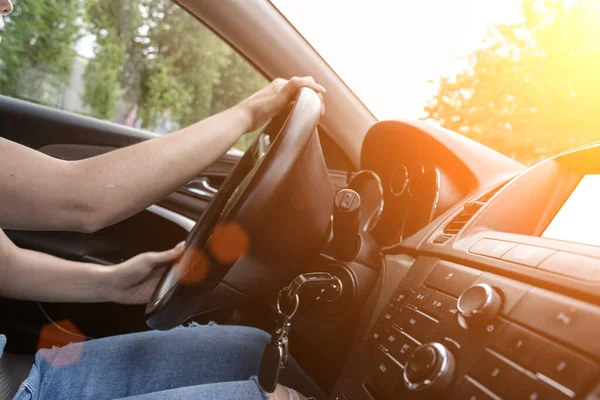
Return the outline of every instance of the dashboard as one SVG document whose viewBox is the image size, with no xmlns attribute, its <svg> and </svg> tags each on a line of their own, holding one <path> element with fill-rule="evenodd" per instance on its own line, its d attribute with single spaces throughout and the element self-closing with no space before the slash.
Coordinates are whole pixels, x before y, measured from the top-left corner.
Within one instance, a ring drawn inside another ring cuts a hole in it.
<svg viewBox="0 0 600 400">
<path fill-rule="evenodd" d="M 439 148 L 436 159 L 423 162 L 424 170 L 437 170 L 437 204 L 418 202 L 423 207 L 435 206 L 430 222 L 414 230 L 408 238 L 385 249 L 385 268 L 379 291 L 372 297 L 372 307 L 364 306 L 363 327 L 330 399 L 362 399 L 375 400 L 439 398 L 450 399 L 600 399 L 600 212 L 600 147 L 599 143 L 567 152 L 524 171 L 514 171 L 489 182 L 484 190 L 472 190 L 482 185 L 482 178 Z M 405 159 L 400 167 L 385 155 L 372 162 L 393 195 L 409 190 L 410 174 Z M 407 204 L 403 227 L 413 216 Z M 423 189 L 423 200 L 433 194 Z M 461 195 L 463 200 L 451 202 Z"/>
<path fill-rule="evenodd" d="M 372 234 L 381 246 L 388 246 L 402 242 L 448 210 L 462 199 L 478 190 L 485 183 L 500 183 L 521 170 L 522 166 L 482 146 L 473 147 L 473 143 L 462 136 L 441 128 L 418 122 L 384 121 L 373 126 L 365 136 L 361 157 L 361 168 L 376 172 L 382 181 L 384 206 L 381 221 Z M 476 168 L 463 161 L 475 158 L 479 162 L 473 163 Z M 500 167 L 490 168 L 486 163 L 492 163 Z"/>
</svg>

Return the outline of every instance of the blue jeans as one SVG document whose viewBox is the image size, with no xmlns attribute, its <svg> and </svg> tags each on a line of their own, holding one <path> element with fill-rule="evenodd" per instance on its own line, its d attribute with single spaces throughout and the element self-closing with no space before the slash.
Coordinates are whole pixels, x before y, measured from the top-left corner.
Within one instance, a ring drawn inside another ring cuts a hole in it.
<svg viewBox="0 0 600 400">
<path fill-rule="evenodd" d="M 263 350 L 270 335 L 260 330 L 250 327 L 210 325 L 176 329 L 166 332 L 153 331 L 99 339 L 50 350 L 40 350 L 37 354 L 29 377 L 23 382 L 14 400 L 45 399 L 75 399 L 79 400 L 124 399 L 150 400 L 159 399 L 235 399 L 267 399 L 256 380 Z M 323 397 L 323 393 L 291 358 L 289 366 L 282 371 L 280 383 L 293 388 L 307 396 Z M 0 334 L 0 357 L 6 339 Z"/>
</svg>

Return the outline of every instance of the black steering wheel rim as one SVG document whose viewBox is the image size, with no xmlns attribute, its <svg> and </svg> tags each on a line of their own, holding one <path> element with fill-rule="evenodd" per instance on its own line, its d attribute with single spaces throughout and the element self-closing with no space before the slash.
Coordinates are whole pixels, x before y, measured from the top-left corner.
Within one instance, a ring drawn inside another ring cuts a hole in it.
<svg viewBox="0 0 600 400">
<path fill-rule="evenodd" d="M 215 226 L 245 215 L 258 215 L 264 211 L 271 196 L 284 181 L 311 138 L 316 129 L 321 112 L 321 102 L 319 97 L 312 89 L 302 88 L 296 94 L 294 104 L 279 132 L 263 155 L 259 140 L 246 152 L 210 203 L 188 236 L 184 253 L 180 259 L 164 273 L 146 307 L 146 316 L 147 324 L 154 329 L 165 330 L 176 327 L 192 316 L 196 310 L 206 299 L 227 273 L 237 259 L 227 260 L 220 259 L 211 252 L 209 245 Z"/>
</svg>

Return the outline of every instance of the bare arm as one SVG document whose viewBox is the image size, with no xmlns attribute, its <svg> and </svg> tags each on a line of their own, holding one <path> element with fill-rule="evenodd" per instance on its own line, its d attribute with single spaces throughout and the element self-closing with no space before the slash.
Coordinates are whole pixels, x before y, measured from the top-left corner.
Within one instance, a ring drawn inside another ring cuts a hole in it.
<svg viewBox="0 0 600 400">
<path fill-rule="evenodd" d="M 289 81 L 277 80 L 237 106 L 174 133 L 88 159 L 70 162 L 58 160 L 4 139 L 0 139 L 0 227 L 17 229 L 68 230 L 91 232 L 120 221 L 142 210 L 160 200 L 187 183 L 226 152 L 243 133 L 256 129 L 264 124 L 288 103 L 296 90 L 302 86 L 308 86 L 319 92 L 325 91 L 310 78 L 294 78 Z"/>
<path fill-rule="evenodd" d="M 146 303 L 165 269 L 182 253 L 183 245 L 163 252 L 144 253 L 120 264 L 109 266 L 69 261 L 38 252 L 17 248 L 0 229 L 0 296 L 19 299 L 49 302 L 105 302 L 109 301 L 134 304 Z"/>
</svg>

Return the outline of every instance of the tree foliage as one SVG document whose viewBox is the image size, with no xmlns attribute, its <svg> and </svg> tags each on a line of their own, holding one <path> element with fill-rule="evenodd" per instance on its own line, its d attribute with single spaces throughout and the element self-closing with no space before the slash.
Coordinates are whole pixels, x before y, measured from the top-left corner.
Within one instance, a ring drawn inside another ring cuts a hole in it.
<svg viewBox="0 0 600 400">
<path fill-rule="evenodd" d="M 93 57 L 88 60 L 83 77 L 83 87 L 78 94 L 86 107 L 74 111 L 121 123 L 128 122 L 147 129 L 167 132 L 188 125 L 234 105 L 268 82 L 226 43 L 206 27 L 170 0 L 24 0 L 15 3 L 15 10 L 6 20 L 6 30 L 0 50 L 0 93 L 61 108 L 69 86 L 74 80 L 72 74 L 78 40 L 84 36 L 93 46 Z M 237 145 L 243 149 L 249 144 L 249 138 L 243 138 Z"/>
<path fill-rule="evenodd" d="M 266 84 L 265 80 L 243 59 L 217 36 L 170 0 L 85 0 L 87 5 L 88 30 L 96 36 L 95 57 L 90 61 L 85 78 L 86 89 L 85 98 L 95 115 L 105 118 L 112 116 L 119 101 L 137 110 L 137 116 L 142 127 L 151 129 L 166 118 L 181 126 L 185 126 L 232 106 L 242 99 Z"/>
<path fill-rule="evenodd" d="M 131 48 L 132 34 L 136 12 L 130 8 L 129 2 L 118 0 L 108 0 L 104 1 L 87 1 L 85 5 L 88 30 L 95 35 L 96 42 L 94 46 L 95 57 L 89 62 L 84 75 L 84 83 L 85 87 L 84 100 L 91 108 L 94 116 L 105 119 L 112 119 L 115 113 L 118 101 L 122 93 L 121 84 L 127 50 Z"/>
<path fill-rule="evenodd" d="M 59 90 L 68 82 L 75 54 L 74 45 L 80 34 L 81 9 L 79 0 L 29 0 L 16 2 L 14 12 L 6 20 L 5 32 L 0 50 L 0 93 L 11 96 L 31 99 L 51 104 L 53 99 L 44 97 L 42 89 Z"/>
<path fill-rule="evenodd" d="M 596 0 L 523 0 L 521 20 L 512 24 L 491 26 L 481 48 L 468 56 L 468 68 L 453 76 L 442 77 L 439 82 L 439 90 L 425 110 L 429 118 L 436 120 L 442 125 L 483 143 L 526 164 L 530 164 L 576 146 L 600 139 L 600 114 L 596 111 L 600 100 L 600 8 Z"/>
</svg>

